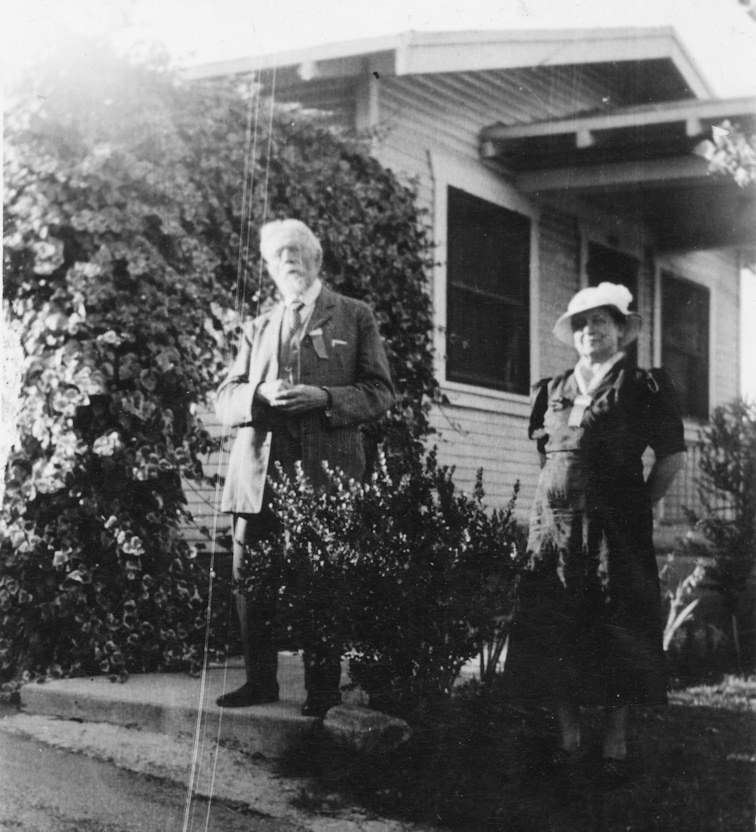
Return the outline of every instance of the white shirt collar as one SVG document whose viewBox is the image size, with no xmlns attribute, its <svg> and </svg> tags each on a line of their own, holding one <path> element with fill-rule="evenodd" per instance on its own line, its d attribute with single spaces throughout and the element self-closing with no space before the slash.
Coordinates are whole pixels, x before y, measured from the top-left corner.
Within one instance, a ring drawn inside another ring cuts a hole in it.
<svg viewBox="0 0 756 832">
<path fill-rule="evenodd" d="M 603 378 L 616 363 L 624 357 L 624 351 L 617 351 L 610 359 L 603 363 L 593 375 L 587 381 L 583 370 L 587 369 L 582 359 L 578 361 L 575 370 L 575 376 L 580 392 L 584 395 L 589 395 L 594 392 Z"/>
<path fill-rule="evenodd" d="M 322 281 L 317 277 L 314 282 L 300 295 L 296 295 L 284 298 L 284 304 L 288 307 L 296 300 L 302 301 L 304 310 L 307 310 L 314 305 L 322 289 Z"/>
</svg>

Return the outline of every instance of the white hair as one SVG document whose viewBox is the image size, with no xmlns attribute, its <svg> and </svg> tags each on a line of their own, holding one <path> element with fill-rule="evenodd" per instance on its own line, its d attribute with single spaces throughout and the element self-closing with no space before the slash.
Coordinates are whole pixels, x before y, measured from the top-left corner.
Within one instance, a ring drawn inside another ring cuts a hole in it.
<svg viewBox="0 0 756 832">
<path fill-rule="evenodd" d="M 270 249 L 271 243 L 275 237 L 284 232 L 292 232 L 299 236 L 317 256 L 319 263 L 322 259 L 322 247 L 320 241 L 305 223 L 296 219 L 285 219 L 268 222 L 260 228 L 260 250 L 264 258 L 268 259 L 266 254 Z"/>
</svg>

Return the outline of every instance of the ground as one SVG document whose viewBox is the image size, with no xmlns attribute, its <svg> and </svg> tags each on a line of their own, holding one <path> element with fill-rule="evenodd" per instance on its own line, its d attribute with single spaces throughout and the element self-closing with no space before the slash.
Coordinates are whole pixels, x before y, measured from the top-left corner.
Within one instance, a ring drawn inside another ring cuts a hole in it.
<svg viewBox="0 0 756 832">
<path fill-rule="evenodd" d="M 752 832 L 754 820 L 754 791 L 756 680 L 727 677 L 719 683 L 674 691 L 669 707 L 634 713 L 631 735 L 632 778 L 625 786 L 611 790 L 604 789 L 595 776 L 600 730 L 599 713 L 588 713 L 587 745 L 582 761 L 570 778 L 545 775 L 538 765 L 553 739 L 553 726 L 547 712 L 520 712 L 495 699 L 481 699 L 468 690 L 434 723 L 430 720 L 408 745 L 389 757 L 360 761 L 317 744 L 294 752 L 288 762 L 290 772 L 300 773 L 314 765 L 320 773 L 300 800 L 315 811 L 322 796 L 336 791 L 383 813 L 429 823 L 440 823 L 471 832 L 545 832 L 674 832 Z"/>
<path fill-rule="evenodd" d="M 363 757 L 330 745 L 325 733 L 315 734 L 276 765 L 227 744 L 202 746 L 194 789 L 199 798 L 236 806 L 240 800 L 259 817 L 285 821 L 312 832 L 381 832 L 443 828 L 471 832 L 752 832 L 754 819 L 756 678 L 725 677 L 716 683 L 674 690 L 669 707 L 634 712 L 631 731 L 632 779 L 618 790 L 604 790 L 594 776 L 600 727 L 599 714 L 589 713 L 585 755 L 573 776 L 566 778 L 546 775 L 538 765 L 553 742 L 554 727 L 547 711 L 518 711 L 499 694 L 485 695 L 471 683 L 459 689 L 452 702 L 428 712 L 414 724 L 414 737 L 397 751 L 381 756 Z M 0 722 L 2 733 L 23 735 L 39 743 L 109 761 L 119 767 L 187 786 L 192 745 L 191 738 L 174 738 L 129 728 L 25 714 L 6 704 Z"/>
</svg>

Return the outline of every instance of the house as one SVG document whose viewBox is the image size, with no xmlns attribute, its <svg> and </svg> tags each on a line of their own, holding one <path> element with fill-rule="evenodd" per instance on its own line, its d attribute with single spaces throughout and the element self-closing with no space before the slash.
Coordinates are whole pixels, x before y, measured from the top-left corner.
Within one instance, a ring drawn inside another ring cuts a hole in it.
<svg viewBox="0 0 756 832">
<path fill-rule="evenodd" d="M 744 254 L 756 244 L 756 201 L 730 181 L 709 175 L 706 161 L 694 151 L 724 119 L 756 121 L 756 97 L 723 98 L 704 75 L 679 31 L 671 26 L 628 28 L 413 32 L 194 67 L 192 77 L 254 72 L 277 100 L 329 111 L 343 124 L 376 131 L 372 150 L 384 165 L 417 182 L 418 198 L 430 214 L 436 252 L 432 284 L 437 377 L 449 402 L 436 408 L 432 419 L 441 460 L 455 465 L 460 485 L 470 485 L 482 465 L 488 502 L 499 505 L 508 499 L 515 479 L 521 481 L 520 511 L 530 504 L 537 476 L 537 458 L 526 434 L 530 384 L 572 365 L 573 353 L 550 334 L 553 323 L 577 289 L 609 279 L 628 285 L 646 325 L 633 351 L 640 366 L 666 365 L 678 387 L 691 451 L 711 409 L 739 394 L 739 276 Z M 695 471 L 696 453 L 661 509 L 664 524 L 681 523 L 684 505 L 696 507 Z"/>
</svg>

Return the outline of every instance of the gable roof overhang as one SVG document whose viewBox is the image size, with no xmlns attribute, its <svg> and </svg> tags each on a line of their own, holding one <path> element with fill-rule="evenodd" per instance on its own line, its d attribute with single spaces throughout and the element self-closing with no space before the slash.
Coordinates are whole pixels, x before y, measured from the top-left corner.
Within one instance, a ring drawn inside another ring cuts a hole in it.
<svg viewBox="0 0 756 832">
<path fill-rule="evenodd" d="M 659 248 L 669 250 L 756 246 L 756 188 L 740 189 L 730 177 L 712 175 L 701 144 L 712 137 L 712 128 L 727 120 L 756 131 L 756 97 L 726 100 L 691 100 L 623 108 L 591 115 L 524 124 L 493 124 L 480 131 L 480 151 L 482 159 L 510 176 L 520 191 L 543 196 L 570 195 L 589 201 L 605 212 L 620 212 L 640 217 L 653 232 Z"/>
<path fill-rule="evenodd" d="M 264 88 L 273 88 L 281 100 L 297 100 L 304 86 L 336 84 L 338 95 L 348 95 L 354 81 L 374 77 L 486 72 L 538 67 L 595 67 L 626 91 L 627 102 L 661 102 L 542 122 L 491 125 L 481 132 L 482 159 L 511 175 L 522 192 L 547 195 L 568 194 L 588 199 L 605 211 L 631 211 L 650 225 L 660 246 L 667 249 L 756 245 L 756 212 L 753 195 L 737 188 L 731 181 L 709 175 L 707 162 L 691 153 L 712 125 L 730 117 L 750 117 L 756 110 L 754 99 L 712 100 L 715 93 L 673 26 L 648 27 L 545 29 L 516 29 L 493 31 L 406 32 L 401 34 L 335 43 L 200 65 L 184 69 L 184 76 L 191 79 L 254 74 Z"/>
<path fill-rule="evenodd" d="M 710 97 L 713 91 L 672 26 L 646 27 L 549 29 L 531 29 L 496 31 L 405 32 L 397 35 L 327 44 L 295 50 L 209 63 L 187 68 L 184 72 L 189 79 L 275 71 L 280 82 L 385 75 L 405 76 L 409 75 L 500 70 L 539 66 L 552 67 L 591 64 L 660 62 L 679 85 L 686 87 L 692 97 Z"/>
</svg>

